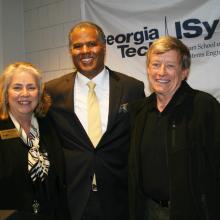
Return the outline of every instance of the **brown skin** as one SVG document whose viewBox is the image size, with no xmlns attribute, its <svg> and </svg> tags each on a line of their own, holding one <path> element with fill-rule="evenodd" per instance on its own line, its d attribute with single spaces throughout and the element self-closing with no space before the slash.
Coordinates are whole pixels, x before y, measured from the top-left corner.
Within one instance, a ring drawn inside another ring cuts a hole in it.
<svg viewBox="0 0 220 220">
<path fill-rule="evenodd" d="M 71 39 L 72 45 L 70 49 L 70 50 L 75 68 L 82 74 L 88 78 L 91 79 L 97 75 L 103 70 L 104 66 L 104 62 L 106 50 L 106 46 L 105 43 L 101 42 L 99 38 L 98 39 L 98 34 L 97 30 L 93 27 L 91 27 L 85 26 L 87 27 L 76 28 L 71 35 Z"/>
</svg>

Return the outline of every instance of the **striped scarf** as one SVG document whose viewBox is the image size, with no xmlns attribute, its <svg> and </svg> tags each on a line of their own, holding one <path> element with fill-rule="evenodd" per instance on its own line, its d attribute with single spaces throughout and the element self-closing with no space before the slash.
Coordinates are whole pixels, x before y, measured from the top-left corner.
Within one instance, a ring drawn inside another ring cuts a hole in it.
<svg viewBox="0 0 220 220">
<path fill-rule="evenodd" d="M 26 133 L 14 117 L 13 117 L 11 113 L 10 116 L 12 120 L 19 132 L 21 138 L 26 145 L 30 147 L 29 151 L 28 152 L 28 171 L 30 175 L 33 182 L 34 182 L 38 179 L 42 182 L 48 174 L 50 163 L 48 159 L 48 153 L 46 152 L 40 152 L 39 147 L 40 149 L 39 142 L 40 138 L 39 133 L 39 128 L 38 123 L 36 118 L 32 115 L 30 130 L 28 136 Z"/>
</svg>

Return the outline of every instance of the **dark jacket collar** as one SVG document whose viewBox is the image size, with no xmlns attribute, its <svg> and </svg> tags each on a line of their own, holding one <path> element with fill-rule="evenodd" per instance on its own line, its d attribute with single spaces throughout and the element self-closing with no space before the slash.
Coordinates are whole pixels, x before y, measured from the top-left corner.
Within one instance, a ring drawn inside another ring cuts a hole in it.
<svg viewBox="0 0 220 220">
<path fill-rule="evenodd" d="M 187 97 L 191 94 L 191 95 L 193 94 L 193 90 L 184 79 L 181 84 L 179 88 L 177 90 L 168 104 L 164 110 L 165 111 L 172 109 L 174 109 L 182 104 L 186 98 Z M 147 99 L 147 103 L 149 111 L 153 111 L 153 110 L 157 109 L 156 96 L 155 92 L 154 94 L 153 92 Z"/>
</svg>

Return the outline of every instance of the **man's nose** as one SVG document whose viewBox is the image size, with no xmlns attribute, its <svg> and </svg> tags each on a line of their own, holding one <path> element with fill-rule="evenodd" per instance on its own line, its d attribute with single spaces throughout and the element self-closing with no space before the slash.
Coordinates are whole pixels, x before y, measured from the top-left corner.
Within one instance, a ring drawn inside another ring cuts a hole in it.
<svg viewBox="0 0 220 220">
<path fill-rule="evenodd" d="M 165 64 L 161 64 L 161 65 L 158 72 L 159 72 L 160 75 L 164 75 L 166 72 L 166 68 Z"/>
<path fill-rule="evenodd" d="M 88 53 L 89 49 L 87 45 L 85 43 L 82 47 L 82 52 L 86 53 L 87 51 Z"/>
</svg>

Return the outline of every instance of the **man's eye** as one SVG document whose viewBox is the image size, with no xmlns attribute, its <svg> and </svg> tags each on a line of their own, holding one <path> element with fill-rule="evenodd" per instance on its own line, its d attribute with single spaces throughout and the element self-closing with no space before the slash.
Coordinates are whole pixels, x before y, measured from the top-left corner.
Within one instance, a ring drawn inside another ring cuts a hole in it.
<svg viewBox="0 0 220 220">
<path fill-rule="evenodd" d="M 81 44 L 75 44 L 71 47 L 74 49 L 78 49 L 81 48 Z"/>
<path fill-rule="evenodd" d="M 90 42 L 86 45 L 88 45 L 88 47 L 92 47 L 96 46 L 96 42 Z"/>
<path fill-rule="evenodd" d="M 161 67 L 160 66 L 160 64 L 158 63 L 154 63 L 153 62 L 152 67 L 157 68 Z"/>
<path fill-rule="evenodd" d="M 168 64 L 167 67 L 168 69 L 172 69 L 176 67 L 175 66 L 171 64 Z"/>
</svg>

